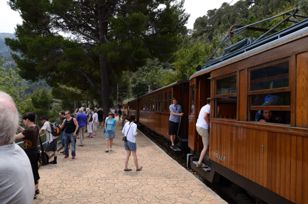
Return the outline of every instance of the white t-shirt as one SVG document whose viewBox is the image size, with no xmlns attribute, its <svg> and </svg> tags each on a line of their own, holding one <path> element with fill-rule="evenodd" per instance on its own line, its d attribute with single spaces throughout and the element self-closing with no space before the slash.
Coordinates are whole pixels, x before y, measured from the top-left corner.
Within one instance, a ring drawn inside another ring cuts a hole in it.
<svg viewBox="0 0 308 204">
<path fill-rule="evenodd" d="M 93 118 L 93 122 L 96 123 L 98 122 L 98 116 L 97 112 L 94 112 L 92 118 Z"/>
<path fill-rule="evenodd" d="M 53 136 L 51 132 L 50 122 L 49 121 L 45 121 L 45 122 L 41 128 L 41 129 L 45 131 L 46 137 L 46 141 L 48 141 L 50 143 L 55 139 L 57 138 Z"/>
<path fill-rule="evenodd" d="M 211 105 L 207 104 L 203 106 L 200 111 L 199 114 L 197 121 L 196 126 L 199 127 L 206 129 L 208 129 L 209 125 L 208 123 L 207 125 L 207 123 L 204 118 L 205 118 L 206 113 L 209 114 L 210 114 L 210 106 Z"/>
<path fill-rule="evenodd" d="M 13 203 L 32 204 L 33 200 L 34 192 L 34 182 L 31 165 L 29 160 L 27 156 L 24 151 L 18 145 L 14 143 L 9 145 L 0 146 L 0 203 Z"/>
<path fill-rule="evenodd" d="M 137 125 L 133 122 L 126 122 L 122 130 L 123 135 L 127 137 L 127 140 L 133 143 L 136 143 L 137 127 Z"/>
</svg>

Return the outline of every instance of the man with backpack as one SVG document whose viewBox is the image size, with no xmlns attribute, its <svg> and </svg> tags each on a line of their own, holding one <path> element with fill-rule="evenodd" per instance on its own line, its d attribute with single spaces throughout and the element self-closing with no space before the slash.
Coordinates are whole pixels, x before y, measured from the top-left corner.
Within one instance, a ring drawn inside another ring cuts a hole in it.
<svg viewBox="0 0 308 204">
<path fill-rule="evenodd" d="M 54 127 L 48 120 L 48 117 L 44 116 L 41 119 L 41 123 L 42 121 L 43 125 L 40 130 L 40 135 L 44 132 L 46 136 L 47 145 L 46 152 L 50 152 L 54 154 L 54 160 L 51 162 L 48 163 L 53 164 L 57 164 L 57 138 L 59 138 L 55 135 L 57 135 L 57 131 L 56 128 L 58 127 Z"/>
</svg>

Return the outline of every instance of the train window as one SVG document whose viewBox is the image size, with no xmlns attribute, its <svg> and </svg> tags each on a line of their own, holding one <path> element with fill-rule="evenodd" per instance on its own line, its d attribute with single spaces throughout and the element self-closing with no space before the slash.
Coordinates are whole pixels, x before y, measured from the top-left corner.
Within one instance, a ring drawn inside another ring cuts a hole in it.
<svg viewBox="0 0 308 204">
<path fill-rule="evenodd" d="M 250 76 L 250 90 L 256 90 L 271 89 L 276 88 L 287 87 L 289 86 L 288 63 L 280 63 L 282 64 L 274 65 L 269 67 L 258 69 L 251 71 Z"/>
<path fill-rule="evenodd" d="M 236 119 L 237 101 L 237 97 L 226 97 L 222 98 L 217 98 L 213 101 L 215 101 L 215 117 L 220 118 L 232 119 Z"/>
<path fill-rule="evenodd" d="M 266 67 L 250 70 L 250 88 L 248 94 L 249 100 L 249 121 L 255 121 L 266 122 L 288 124 L 290 123 L 290 99 L 289 76 L 289 70 L 288 63 L 284 62 Z"/>
<path fill-rule="evenodd" d="M 236 119 L 237 113 L 237 101 L 236 80 L 236 75 L 232 75 L 221 79 L 216 80 L 216 94 L 214 100 L 214 106 L 215 104 L 214 111 L 214 116 L 217 118 Z"/>
<path fill-rule="evenodd" d="M 252 95 L 250 98 L 252 107 L 253 106 L 257 106 L 274 105 L 290 105 L 290 94 L 287 92 L 283 93 L 279 93 L 265 94 Z"/>
<path fill-rule="evenodd" d="M 233 76 L 227 77 L 216 81 L 217 83 L 216 82 L 217 87 L 216 91 L 216 95 L 222 95 L 227 94 L 236 93 L 236 77 L 234 74 Z"/>
</svg>

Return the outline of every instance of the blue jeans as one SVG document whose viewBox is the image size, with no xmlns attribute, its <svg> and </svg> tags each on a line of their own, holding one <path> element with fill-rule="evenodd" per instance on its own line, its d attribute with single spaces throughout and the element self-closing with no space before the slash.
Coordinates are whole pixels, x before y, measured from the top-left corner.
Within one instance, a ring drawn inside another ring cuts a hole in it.
<svg viewBox="0 0 308 204">
<path fill-rule="evenodd" d="M 72 134 L 74 133 L 64 133 L 65 141 L 65 147 L 64 152 L 67 157 L 69 155 L 68 148 L 70 142 L 71 144 L 71 153 L 74 158 L 76 155 L 76 137 Z"/>
<path fill-rule="evenodd" d="M 65 139 L 66 141 L 65 136 L 65 132 L 63 131 L 61 131 L 60 137 L 62 146 L 65 147 Z"/>
</svg>

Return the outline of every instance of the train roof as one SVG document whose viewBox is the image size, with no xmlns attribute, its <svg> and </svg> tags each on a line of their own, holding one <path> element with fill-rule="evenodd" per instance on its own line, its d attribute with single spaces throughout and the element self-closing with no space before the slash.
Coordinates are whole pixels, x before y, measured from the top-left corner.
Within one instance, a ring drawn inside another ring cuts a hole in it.
<svg viewBox="0 0 308 204">
<path fill-rule="evenodd" d="M 140 98 L 154 93 L 160 91 L 164 89 L 169 88 L 175 85 L 179 85 L 185 83 L 189 82 L 187 81 L 189 80 L 179 80 L 181 81 L 177 81 L 162 87 L 158 89 L 156 89 L 139 97 L 137 98 Z"/>
<path fill-rule="evenodd" d="M 258 54 L 266 51 L 294 41 L 304 37 L 308 36 L 308 18 L 300 23 L 294 25 L 289 28 L 254 43 L 250 44 L 250 45 L 238 50 L 231 53 L 218 58 L 214 60 L 209 64 L 207 64 L 200 70 L 194 73 L 190 78 L 191 79 L 210 72 L 214 70 L 225 66 L 245 59 Z"/>
<path fill-rule="evenodd" d="M 188 83 L 188 80 L 180 80 L 182 81 L 177 81 L 167 85 L 158 89 L 156 89 L 150 92 L 136 98 L 134 98 L 126 100 L 126 103 L 132 102 L 137 100 L 143 97 L 154 93 L 160 91 L 164 89 L 169 88 L 175 85 L 179 85 L 184 83 Z"/>
</svg>

